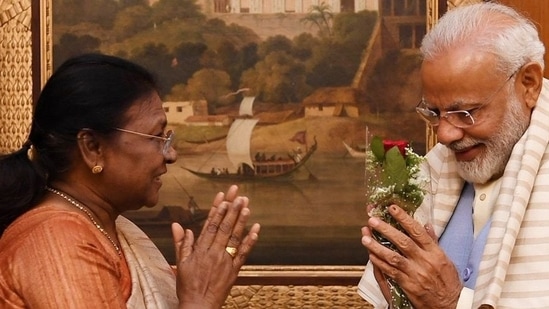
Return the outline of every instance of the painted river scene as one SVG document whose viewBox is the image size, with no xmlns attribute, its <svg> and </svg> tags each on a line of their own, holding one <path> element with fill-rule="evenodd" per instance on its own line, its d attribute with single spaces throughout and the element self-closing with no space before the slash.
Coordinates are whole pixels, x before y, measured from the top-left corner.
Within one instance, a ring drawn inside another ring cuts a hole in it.
<svg viewBox="0 0 549 309">
<path fill-rule="evenodd" d="M 238 184 L 241 194 L 249 197 L 252 214 L 249 224 L 257 222 L 262 226 L 259 241 L 247 261 L 248 265 L 363 265 L 367 260 L 367 253 L 360 243 L 360 229 L 366 222 L 364 157 L 348 151 L 344 144 L 350 145 L 357 149 L 365 145 L 367 135 L 364 122 L 344 117 L 304 117 L 280 124 L 256 127 L 250 137 L 248 150 L 252 166 L 267 164 L 275 165 L 295 158 L 296 153 L 311 154 L 299 158 L 303 164 L 291 173 L 277 177 L 261 177 L 257 171 L 254 178 L 246 176 L 238 165 L 234 166 L 229 158 L 227 146 L 228 136 L 208 143 L 189 143 L 178 137 L 176 144 L 179 154 L 177 162 L 168 166 L 168 174 L 164 174 L 159 203 L 153 207 L 125 214 L 144 230 L 162 250 L 169 261 L 173 262 L 174 256 L 169 225 L 173 221 L 177 221 L 198 233 L 215 194 L 220 191 L 226 191 L 231 184 Z M 408 128 L 406 124 L 414 121 L 404 121 L 399 129 L 385 134 L 404 134 L 410 130 L 421 136 L 423 126 Z M 183 136 L 194 128 L 184 126 L 176 128 L 176 133 Z M 414 119 L 418 116 L 411 114 L 407 118 Z"/>
</svg>

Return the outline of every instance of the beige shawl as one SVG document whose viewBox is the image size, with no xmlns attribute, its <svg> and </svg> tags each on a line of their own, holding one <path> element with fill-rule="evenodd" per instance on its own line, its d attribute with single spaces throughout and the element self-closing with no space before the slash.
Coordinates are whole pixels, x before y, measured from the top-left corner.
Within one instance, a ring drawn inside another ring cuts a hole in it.
<svg viewBox="0 0 549 309">
<path fill-rule="evenodd" d="M 130 297 L 127 302 L 127 307 L 133 309 L 159 309 L 178 308 L 178 301 L 176 293 L 176 282 L 174 273 L 164 257 L 147 235 L 134 224 L 120 215 L 116 222 L 119 240 L 130 271 L 132 282 L 132 288 Z"/>
<path fill-rule="evenodd" d="M 473 308 L 549 308 L 549 81 L 544 79 L 543 88 L 531 118 L 530 126 L 514 148 L 502 178 L 501 188 L 492 213 L 492 222 L 481 262 L 475 290 Z M 433 215 L 436 235 L 441 235 L 458 201 L 463 182 L 457 174 L 455 159 L 445 146 L 438 144 L 427 156 L 433 183 L 434 194 L 433 198 L 436 208 Z M 359 294 L 377 308 L 384 308 L 386 304 L 373 277 L 370 262 L 359 285 Z"/>
</svg>

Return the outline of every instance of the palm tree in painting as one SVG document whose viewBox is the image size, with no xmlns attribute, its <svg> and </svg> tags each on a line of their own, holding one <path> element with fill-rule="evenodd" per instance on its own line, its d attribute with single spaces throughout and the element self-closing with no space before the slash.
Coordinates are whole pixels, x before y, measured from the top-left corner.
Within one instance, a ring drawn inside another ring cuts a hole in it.
<svg viewBox="0 0 549 309">
<path fill-rule="evenodd" d="M 300 20 L 304 23 L 310 23 L 317 26 L 319 30 L 319 35 L 323 37 L 331 37 L 333 33 L 332 32 L 332 23 L 334 16 L 330 6 L 323 1 L 320 5 L 312 5 L 309 10 L 308 14 Z"/>
</svg>

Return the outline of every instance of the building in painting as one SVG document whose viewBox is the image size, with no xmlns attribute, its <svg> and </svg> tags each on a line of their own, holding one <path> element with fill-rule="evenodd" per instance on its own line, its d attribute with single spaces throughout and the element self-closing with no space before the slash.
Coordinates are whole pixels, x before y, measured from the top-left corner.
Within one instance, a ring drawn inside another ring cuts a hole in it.
<svg viewBox="0 0 549 309">
<path fill-rule="evenodd" d="M 192 116 L 202 116 L 207 115 L 207 104 L 205 100 L 199 100 L 195 101 L 183 101 L 163 102 L 163 108 L 166 114 L 168 122 L 172 124 L 186 124 L 187 119 Z"/>
<path fill-rule="evenodd" d="M 417 53 L 422 40 L 426 33 L 426 2 L 419 0 L 379 0 L 379 13 L 380 17 L 376 26 L 373 31 L 370 41 L 364 53 L 359 67 L 356 73 L 351 87 L 360 89 L 366 91 L 368 76 L 372 75 L 376 64 L 382 55 L 392 50 L 405 50 L 413 53 Z"/>
<path fill-rule="evenodd" d="M 417 51 L 426 32 L 426 1 L 414 0 L 379 0 L 378 5 L 380 17 L 376 26 L 373 31 L 370 41 L 365 51 L 360 65 L 350 86 L 322 88 L 318 89 L 302 101 L 306 116 L 337 116 L 358 117 L 359 111 L 357 107 L 365 101 L 368 78 L 372 73 L 376 64 L 383 54 L 391 50 L 408 50 L 413 53 Z M 359 112 L 367 112 L 365 109 Z"/>
<path fill-rule="evenodd" d="M 315 90 L 311 95 L 304 99 L 303 104 L 305 111 L 304 110 L 305 117 L 314 116 L 350 117 L 357 118 L 359 114 L 357 104 L 362 96 L 357 89 L 349 87 L 326 87 Z"/>
<path fill-rule="evenodd" d="M 378 10 L 378 0 L 213 0 L 214 4 L 213 13 L 233 13 L 237 14 L 241 13 L 264 14 L 289 13 L 308 13 L 311 7 L 324 3 L 329 5 L 333 13 L 346 12 L 356 12 L 364 10 Z M 202 7 L 209 7 L 203 4 Z"/>
<path fill-rule="evenodd" d="M 418 49 L 422 40 L 426 33 L 426 1 L 422 0 L 379 0 L 379 11 L 382 25 L 381 30 L 381 41 L 383 50 L 394 49 Z"/>
</svg>

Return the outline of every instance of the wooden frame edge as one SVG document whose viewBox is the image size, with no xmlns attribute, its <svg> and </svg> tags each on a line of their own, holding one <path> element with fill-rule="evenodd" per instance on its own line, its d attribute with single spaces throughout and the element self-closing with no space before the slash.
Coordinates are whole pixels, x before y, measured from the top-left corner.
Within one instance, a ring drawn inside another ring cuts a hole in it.
<svg viewBox="0 0 549 309">
<path fill-rule="evenodd" d="M 286 265 L 264 266 L 252 266 L 244 265 L 241 270 L 236 285 L 253 285 L 257 284 L 264 285 L 357 285 L 364 271 L 365 266 L 338 266 L 316 265 L 302 265 L 290 266 Z"/>
<path fill-rule="evenodd" d="M 53 71 L 53 34 L 52 23 L 53 13 L 52 8 L 53 4 L 53 0 L 32 0 L 32 14 L 33 16 L 31 25 L 32 29 L 32 40 L 33 58 L 32 62 L 33 80 L 33 103 L 34 105 L 42 88 L 45 84 L 47 80 L 51 75 Z"/>
</svg>

